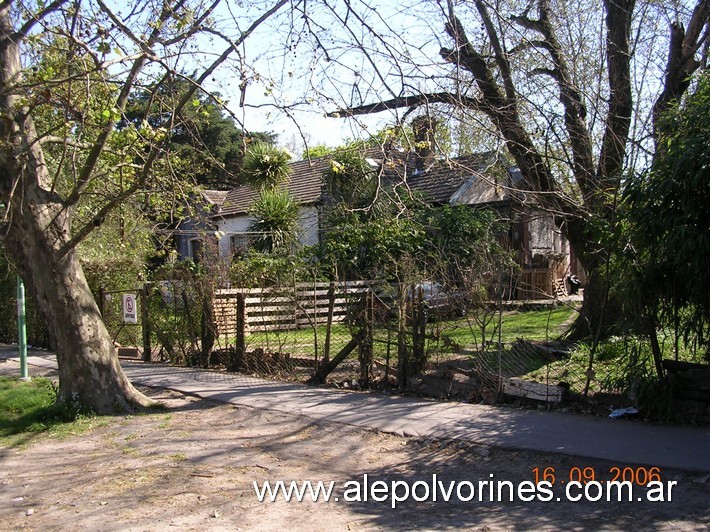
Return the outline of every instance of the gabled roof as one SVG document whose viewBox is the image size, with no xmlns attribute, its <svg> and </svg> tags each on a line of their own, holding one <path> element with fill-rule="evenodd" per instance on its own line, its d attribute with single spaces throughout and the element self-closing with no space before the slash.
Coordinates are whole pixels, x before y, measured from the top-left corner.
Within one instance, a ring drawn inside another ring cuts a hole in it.
<svg viewBox="0 0 710 532">
<path fill-rule="evenodd" d="M 425 199 L 434 204 L 459 204 L 478 205 L 510 201 L 511 177 L 496 156 L 495 152 L 487 152 L 451 158 L 434 159 L 426 165 L 422 172 L 415 171 L 415 154 L 411 152 L 393 152 L 386 163 L 385 172 L 392 183 L 398 183 L 422 194 Z"/>
<path fill-rule="evenodd" d="M 361 152 L 363 156 L 374 165 L 381 165 L 382 177 L 393 186 L 404 186 L 423 195 L 426 200 L 436 204 L 458 204 L 479 205 L 511 201 L 511 176 L 497 159 L 494 151 L 452 158 L 433 159 L 421 173 L 415 170 L 416 156 L 414 152 L 394 149 L 369 148 Z M 331 156 L 324 157 L 290 163 L 292 171 L 289 182 L 279 186 L 281 190 L 286 189 L 294 200 L 301 205 L 315 205 L 323 200 L 323 186 L 322 175 L 331 165 Z M 217 216 L 223 217 L 246 215 L 259 194 L 258 190 L 248 185 L 241 185 L 227 192 L 205 191 L 211 195 L 213 203 L 220 206 Z"/>
<path fill-rule="evenodd" d="M 301 205 L 311 205 L 319 202 L 322 194 L 322 174 L 330 164 L 330 158 L 325 157 L 308 160 L 303 160 L 290 163 L 292 170 L 291 176 L 288 182 L 278 186 L 280 190 L 286 189 L 294 200 Z M 258 190 L 248 185 L 241 185 L 229 191 L 223 203 L 219 215 L 223 217 L 246 214 L 259 194 Z"/>
<path fill-rule="evenodd" d="M 224 201 L 228 193 L 227 191 L 213 190 L 203 190 L 201 193 L 203 197 L 208 204 L 214 205 L 220 207 Z"/>
</svg>

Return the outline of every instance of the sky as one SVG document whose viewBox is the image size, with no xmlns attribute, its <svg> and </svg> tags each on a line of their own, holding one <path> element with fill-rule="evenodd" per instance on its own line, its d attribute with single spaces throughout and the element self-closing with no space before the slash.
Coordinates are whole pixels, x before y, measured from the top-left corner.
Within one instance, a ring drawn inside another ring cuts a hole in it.
<svg viewBox="0 0 710 532">
<path fill-rule="evenodd" d="M 339 146 L 349 139 L 364 138 L 394 124 L 405 110 L 350 119 L 325 117 L 326 113 L 345 107 L 375 102 L 401 95 L 452 89 L 454 83 L 461 84 L 462 91 L 469 90 L 465 77 L 456 77 L 451 65 L 443 66 L 439 53 L 441 46 L 451 46 L 451 40 L 443 31 L 445 2 L 429 0 L 358 0 L 292 1 L 265 22 L 235 50 L 229 63 L 220 68 L 205 85 L 208 90 L 218 92 L 243 129 L 277 133 L 279 144 L 300 155 L 305 144 Z M 277 0 L 225 0 L 214 16 L 216 28 L 234 38 Z M 175 68 L 182 72 L 200 71 L 225 49 L 226 42 L 215 34 L 198 37 L 193 48 L 175 56 Z M 474 41 L 481 26 L 470 4 L 460 4 L 457 12 Z M 532 94 L 526 103 L 541 109 L 557 99 L 553 83 L 544 92 Z M 669 21 L 661 20 L 657 32 L 642 33 L 663 49 Z M 567 29 L 576 29 L 586 38 L 595 38 L 599 23 L 586 26 L 579 20 Z M 542 113 L 541 130 L 549 130 L 548 115 Z M 583 67 L 594 73 L 602 64 Z M 649 78 L 642 77 L 643 88 L 649 85 Z M 298 11 L 307 5 L 307 18 Z M 581 86 L 593 94 L 594 86 Z M 649 20 L 647 15 L 642 24 L 648 27 Z M 659 56 L 659 64 L 666 59 Z"/>
<path fill-rule="evenodd" d="M 367 80 L 378 79 L 372 70 L 386 64 L 384 60 L 376 63 L 377 67 L 368 61 L 366 52 L 376 53 L 377 44 L 371 33 L 361 27 L 352 14 L 346 31 L 335 17 L 346 17 L 348 13 L 324 10 L 309 12 L 310 22 L 308 26 L 286 6 L 279 16 L 268 21 L 239 49 L 244 64 L 222 70 L 220 78 L 207 87 L 218 91 L 229 102 L 228 107 L 246 130 L 277 133 L 279 143 L 301 153 L 304 140 L 310 145 L 338 146 L 350 139 L 366 137 L 393 123 L 395 116 L 387 113 L 350 119 L 325 117 L 326 113 L 347 105 L 376 101 L 382 94 L 382 82 L 378 86 Z M 427 42 L 433 33 L 420 19 L 400 13 L 406 3 L 378 0 L 366 3 L 359 0 L 352 0 L 353 8 L 373 27 L 390 30 L 392 21 L 397 20 L 397 33 L 407 28 L 408 39 L 417 44 Z M 225 24 L 231 25 L 241 16 L 233 5 L 229 12 L 221 11 Z M 242 97 L 239 83 L 241 75 L 248 79 L 243 108 L 239 104 Z M 391 66 L 384 66 L 383 79 L 399 73 L 391 71 Z M 247 12 L 241 15 L 246 20 L 254 19 L 254 14 Z M 360 49 L 352 46 L 353 39 L 361 43 Z M 288 107 L 288 112 L 278 111 L 277 106 Z M 438 47 L 428 53 L 437 55 Z"/>
</svg>

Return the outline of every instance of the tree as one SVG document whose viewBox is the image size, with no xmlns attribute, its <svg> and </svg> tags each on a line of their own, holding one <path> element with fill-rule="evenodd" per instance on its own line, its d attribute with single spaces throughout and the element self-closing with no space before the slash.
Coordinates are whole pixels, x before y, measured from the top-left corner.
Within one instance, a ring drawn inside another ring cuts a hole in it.
<svg viewBox="0 0 710 532">
<path fill-rule="evenodd" d="M 245 150 L 250 143 L 257 141 L 273 144 L 275 135 L 260 132 L 246 133 L 238 127 L 233 117 L 224 112 L 219 95 L 196 90 L 192 100 L 182 110 L 179 116 L 170 116 L 176 104 L 194 81 L 186 76 L 179 76 L 160 84 L 156 84 L 132 96 L 128 103 L 125 114 L 128 121 L 138 127 L 144 120 L 153 127 L 160 127 L 166 123 L 171 123 L 170 140 L 165 155 L 170 158 L 175 170 L 192 176 L 196 184 L 206 188 L 222 190 L 233 188 L 239 184 Z"/>
<path fill-rule="evenodd" d="M 677 357 L 679 339 L 696 340 L 707 352 L 710 344 L 710 274 L 707 266 L 710 259 L 710 241 L 708 237 L 710 182 L 710 76 L 705 70 L 694 91 L 681 106 L 675 106 L 658 117 L 657 128 L 660 133 L 656 155 L 652 168 L 629 181 L 624 191 L 624 205 L 627 223 L 621 250 L 621 259 L 626 277 L 624 299 L 642 332 L 650 337 L 658 373 L 662 375 L 660 346 L 655 334 L 659 325 L 671 328 L 675 332 Z"/>
<path fill-rule="evenodd" d="M 393 43 L 378 34 L 371 39 L 376 44 L 357 42 L 358 49 L 371 51 L 375 45 L 378 55 L 392 58 L 392 68 L 402 82 L 397 86 L 385 74 L 384 66 L 374 63 L 375 52 L 367 54 L 371 64 L 370 86 L 391 94 L 373 103 L 362 103 L 360 91 L 354 99 L 356 105 L 347 105 L 330 114 L 341 118 L 406 108 L 452 107 L 485 116 L 522 172 L 526 187 L 536 193 L 536 201 L 555 214 L 558 222 L 588 273 L 584 306 L 576 326 L 575 337 L 605 334 L 616 319 L 616 305 L 608 302 L 605 266 L 609 257 L 608 234 L 615 222 L 618 196 L 628 162 L 638 157 L 628 151 L 633 125 L 636 146 L 644 149 L 644 135 L 651 135 L 644 123 L 653 123 L 667 107 L 683 95 L 693 74 L 704 61 L 710 4 L 707 0 L 696 0 L 693 8 L 672 13 L 669 8 L 645 3 L 639 8 L 635 0 L 604 0 L 601 11 L 595 2 L 580 6 L 575 12 L 572 5 L 579 5 L 562 1 L 532 0 L 522 9 L 518 3 L 475 1 L 461 4 L 452 0 L 437 3 L 446 35 L 440 41 L 448 41 L 438 52 L 446 67 L 437 69 L 402 38 Z M 673 16 L 687 21 L 687 28 L 681 22 L 671 24 L 666 71 L 654 104 L 645 106 L 644 93 L 634 94 L 635 82 L 642 83 L 646 92 L 651 88 L 644 81 L 653 76 L 649 65 L 641 62 L 658 51 L 653 49 L 654 35 L 647 34 L 654 21 Z M 347 28 L 355 17 L 339 15 L 338 18 Z M 637 71 L 643 72 L 638 80 L 633 75 Z M 423 11 L 431 4 L 419 4 Z M 366 27 L 376 34 L 371 24 Z"/>
<path fill-rule="evenodd" d="M 0 125 L 0 196 L 6 208 L 2 235 L 5 248 L 46 321 L 59 364 L 59 401 L 80 401 L 98 413 L 120 411 L 149 402 L 126 379 L 79 262 L 77 247 L 119 205 L 138 191 L 154 189 L 156 178 L 168 176 L 170 161 L 161 158 L 165 151 L 170 122 L 157 127 L 145 124 L 118 132 L 116 125 L 123 119 L 130 96 L 136 90 L 180 75 L 172 66 L 190 58 L 184 55 L 205 28 L 225 42 L 223 52 L 199 58 L 205 65 L 175 103 L 171 116 L 177 116 L 193 99 L 195 91 L 267 20 L 288 3 L 280 0 L 256 16 L 231 40 L 211 20 L 218 3 L 160 2 L 148 5 L 139 2 L 119 13 L 100 0 L 94 4 L 56 0 L 50 3 L 30 4 L 9 1 L 0 4 L 0 109 L 3 119 Z M 67 58 L 59 70 L 30 72 L 39 62 L 31 50 L 52 51 Z M 58 130 L 44 130 L 36 119 L 51 111 L 64 118 L 64 125 Z M 77 224 L 76 209 L 87 196 L 94 200 L 91 215 Z M 92 94 L 99 89 L 108 96 L 108 105 L 95 113 Z M 46 154 L 47 146 L 60 145 L 60 161 L 52 161 Z"/>
<path fill-rule="evenodd" d="M 284 183 L 289 179 L 291 172 L 291 168 L 289 164 L 290 158 L 290 154 L 284 150 L 266 143 L 257 141 L 251 145 L 247 151 L 244 159 L 243 178 L 246 183 L 257 189 L 273 189 L 279 185 Z"/>
<path fill-rule="evenodd" d="M 281 252 L 286 254 L 290 252 L 292 244 L 297 241 L 298 224 L 300 209 L 298 203 L 291 198 L 287 190 L 268 188 L 264 188 L 252 206 L 249 212 L 254 219 L 249 228 L 250 232 L 256 233 L 252 244 L 256 250 L 263 253 Z"/>
</svg>

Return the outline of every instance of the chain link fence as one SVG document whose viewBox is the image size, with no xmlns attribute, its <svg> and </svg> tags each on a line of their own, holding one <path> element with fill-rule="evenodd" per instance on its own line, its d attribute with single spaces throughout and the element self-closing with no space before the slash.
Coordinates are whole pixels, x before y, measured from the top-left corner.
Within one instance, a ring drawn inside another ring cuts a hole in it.
<svg viewBox="0 0 710 532">
<path fill-rule="evenodd" d="M 560 339 L 578 317 L 584 295 L 551 290 L 544 294 L 526 289 L 525 294 L 536 299 L 513 299 L 520 291 L 512 290 L 509 281 L 485 288 L 485 298 L 473 298 L 460 291 L 448 291 L 431 282 L 401 284 L 372 281 L 295 283 L 263 289 L 206 290 L 186 282 L 162 281 L 137 291 L 138 324 L 131 326 L 121 321 L 123 291 L 102 291 L 103 316 L 121 352 L 135 357 L 179 365 L 200 366 L 290 381 L 322 384 L 343 389 L 374 389 L 404 391 L 425 396 L 474 402 L 529 401 L 553 404 L 575 399 L 611 407 L 632 403 L 654 368 L 646 340 L 632 335 L 614 337 L 597 346 L 573 344 Z M 701 355 L 693 352 L 684 354 L 681 359 L 700 362 Z"/>
</svg>

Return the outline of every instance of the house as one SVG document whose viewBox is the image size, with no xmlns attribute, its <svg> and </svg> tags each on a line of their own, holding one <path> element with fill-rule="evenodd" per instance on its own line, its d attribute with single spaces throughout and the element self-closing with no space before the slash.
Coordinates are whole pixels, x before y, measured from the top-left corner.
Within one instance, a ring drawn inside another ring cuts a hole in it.
<svg viewBox="0 0 710 532">
<path fill-rule="evenodd" d="M 522 175 L 519 168 L 502 165 L 494 152 L 483 153 L 452 158 L 437 158 L 427 149 L 405 150 L 372 148 L 363 154 L 373 167 L 378 169 L 383 182 L 391 187 L 417 193 L 433 205 L 467 205 L 473 208 L 493 208 L 508 225 L 508 231 L 501 236 L 502 244 L 516 253 L 520 270 L 518 276 L 511 284 L 511 297 L 534 299 L 562 293 L 565 289 L 564 278 L 569 273 L 580 275 L 582 271 L 574 257 L 568 241 L 556 225 L 553 216 L 536 205 L 535 198 L 521 189 Z M 178 251 L 182 257 L 196 258 L 200 252 L 200 239 L 217 235 L 220 256 L 229 257 L 248 248 L 251 235 L 249 228 L 253 219 L 248 213 L 259 192 L 252 187 L 243 185 L 227 192 L 207 191 L 203 194 L 209 216 L 204 220 L 187 219 L 180 229 Z M 321 208 L 327 199 L 323 189 L 322 175 L 332 162 L 328 157 L 293 162 L 290 180 L 282 185 L 300 205 L 298 241 L 303 245 L 313 245 L 319 242 Z"/>
<path fill-rule="evenodd" d="M 182 258 L 190 258 L 197 262 L 201 260 L 206 242 L 214 239 L 217 227 L 212 218 L 218 214 L 224 201 L 228 195 L 228 191 L 203 190 L 190 206 L 189 213 L 181 219 L 177 229 L 173 232 L 178 256 Z"/>
<path fill-rule="evenodd" d="M 220 256 L 227 257 L 246 250 L 249 246 L 250 238 L 254 236 L 248 229 L 254 220 L 249 212 L 252 205 L 259 195 L 259 191 L 249 185 L 241 185 L 229 191 L 204 191 L 202 201 L 208 207 L 202 209 L 203 217 L 199 219 L 187 218 L 181 224 L 176 236 L 178 254 L 182 258 L 197 258 L 204 240 L 216 236 Z M 316 245 L 319 241 L 319 208 L 322 197 L 322 175 L 330 163 L 329 158 L 318 158 L 310 161 L 304 160 L 291 163 L 292 172 L 290 180 L 279 186 L 287 189 L 291 197 L 300 204 L 298 241 L 302 245 Z"/>
<path fill-rule="evenodd" d="M 500 238 L 504 247 L 514 252 L 519 269 L 518 277 L 512 280 L 510 297 L 521 299 L 537 299 L 566 293 L 565 278 L 569 273 L 583 277 L 583 270 L 575 259 L 570 244 L 555 222 L 554 216 L 540 207 L 534 196 L 521 188 L 523 177 L 520 169 L 514 166 L 508 167 L 500 162 L 494 152 L 482 153 L 451 158 L 436 158 L 418 151 L 402 155 L 392 171 L 398 173 L 401 184 L 419 193 L 433 205 L 465 205 L 475 208 L 493 209 L 507 224 L 508 230 Z"/>
</svg>

